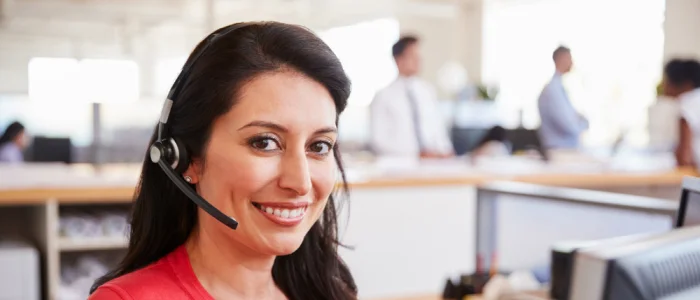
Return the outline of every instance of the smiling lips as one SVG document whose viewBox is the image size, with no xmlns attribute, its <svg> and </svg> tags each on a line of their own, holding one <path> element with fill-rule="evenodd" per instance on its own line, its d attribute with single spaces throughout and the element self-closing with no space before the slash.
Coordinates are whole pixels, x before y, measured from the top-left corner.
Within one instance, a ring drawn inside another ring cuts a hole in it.
<svg viewBox="0 0 700 300">
<path fill-rule="evenodd" d="M 282 203 L 252 203 L 263 215 L 276 224 L 284 226 L 294 226 L 300 223 L 303 219 L 309 205 L 309 202 L 298 202 L 294 203 L 288 202 Z"/>
</svg>

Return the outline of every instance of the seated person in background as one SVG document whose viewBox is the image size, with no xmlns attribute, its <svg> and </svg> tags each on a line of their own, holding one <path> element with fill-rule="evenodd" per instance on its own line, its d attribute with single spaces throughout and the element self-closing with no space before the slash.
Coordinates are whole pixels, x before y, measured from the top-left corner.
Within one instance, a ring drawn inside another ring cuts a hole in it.
<svg viewBox="0 0 700 300">
<path fill-rule="evenodd" d="M 431 158 L 444 158 L 453 156 L 454 150 L 447 128 L 440 114 L 435 93 L 431 86 L 417 77 L 420 70 L 420 61 L 419 42 L 416 37 L 405 36 L 395 43 L 392 49 L 392 53 L 398 68 L 399 77 L 387 87 L 377 93 L 371 105 L 371 146 L 376 155 L 385 156 L 397 156 Z"/>
<path fill-rule="evenodd" d="M 18 122 L 12 122 L 6 129 L 0 139 L 0 163 L 19 163 L 24 161 L 24 159 L 22 151 L 26 148 L 27 144 L 24 126 Z"/>
<path fill-rule="evenodd" d="M 562 76 L 570 71 L 573 64 L 570 49 L 560 46 L 553 53 L 553 58 L 555 65 L 556 72 L 550 82 L 544 88 L 538 100 L 538 107 L 541 119 L 541 125 L 539 133 L 545 148 L 556 149 L 578 149 L 580 134 L 588 128 L 588 121 L 580 114 L 575 109 L 571 103 L 562 82 Z"/>
<path fill-rule="evenodd" d="M 675 152 L 677 162 L 679 166 L 696 166 L 700 161 L 700 63 L 696 60 L 686 60 L 674 59 L 667 63 L 664 69 L 663 87 L 662 87 L 664 95 L 677 99 L 680 103 L 681 110 L 679 142 Z"/>
</svg>

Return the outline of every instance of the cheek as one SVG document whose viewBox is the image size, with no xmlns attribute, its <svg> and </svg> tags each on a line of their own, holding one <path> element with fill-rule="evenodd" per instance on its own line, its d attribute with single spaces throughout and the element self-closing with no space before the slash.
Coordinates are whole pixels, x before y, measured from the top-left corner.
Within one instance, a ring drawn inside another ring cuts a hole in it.
<svg viewBox="0 0 700 300">
<path fill-rule="evenodd" d="M 231 153 L 231 156 L 221 157 L 215 157 L 208 160 L 204 173 L 203 179 L 217 186 L 210 187 L 215 189 L 216 202 L 224 202 L 223 205 L 232 205 L 236 206 L 244 204 L 254 194 L 265 187 L 272 180 L 274 180 L 276 170 L 274 163 L 268 162 L 264 163 L 260 161 L 261 159 L 240 153 Z"/>
<path fill-rule="evenodd" d="M 329 161 L 310 166 L 311 177 L 314 190 L 315 201 L 321 202 L 325 203 L 332 191 L 334 190 L 338 176 L 338 170 L 334 160 L 329 159 Z"/>
</svg>

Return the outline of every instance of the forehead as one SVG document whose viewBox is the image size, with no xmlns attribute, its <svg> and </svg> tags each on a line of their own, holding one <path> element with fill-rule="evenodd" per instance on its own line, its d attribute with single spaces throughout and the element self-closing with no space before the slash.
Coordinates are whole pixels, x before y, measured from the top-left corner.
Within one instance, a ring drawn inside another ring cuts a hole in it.
<svg viewBox="0 0 700 300">
<path fill-rule="evenodd" d="M 406 47 L 405 52 L 406 53 L 410 53 L 408 54 L 414 53 L 418 53 L 420 50 L 420 45 L 418 42 L 414 42 Z"/>
<path fill-rule="evenodd" d="M 291 130 L 308 128 L 314 130 L 318 127 L 327 127 L 335 125 L 336 115 L 336 108 L 333 100 L 327 89 L 320 83 L 300 73 L 291 71 L 283 71 L 259 75 L 244 85 L 239 92 L 239 96 L 231 110 L 226 114 L 225 118 L 234 123 L 244 125 L 252 121 L 270 121 L 286 127 Z"/>
</svg>

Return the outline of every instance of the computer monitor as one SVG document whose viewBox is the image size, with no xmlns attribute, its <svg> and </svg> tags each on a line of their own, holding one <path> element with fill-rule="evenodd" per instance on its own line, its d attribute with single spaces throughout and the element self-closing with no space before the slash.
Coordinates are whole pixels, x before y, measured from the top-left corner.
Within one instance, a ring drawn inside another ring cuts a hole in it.
<svg viewBox="0 0 700 300">
<path fill-rule="evenodd" d="M 35 137 L 32 142 L 31 147 L 31 161 L 36 162 L 55 162 L 72 163 L 72 144 L 70 138 Z"/>
<path fill-rule="evenodd" d="M 678 229 L 664 233 L 656 234 L 627 243 L 581 250 L 576 255 L 574 266 L 570 300 L 700 300 L 700 225 Z"/>
<path fill-rule="evenodd" d="M 700 225 L 700 178 L 692 177 L 685 177 L 682 186 L 682 191 L 679 206 L 675 220 L 675 227 L 678 228 L 688 226 L 693 226 Z"/>
<path fill-rule="evenodd" d="M 510 150 L 514 153 L 522 151 L 533 150 L 537 151 L 541 156 L 544 161 L 549 161 L 549 154 L 546 149 L 542 143 L 539 135 L 538 130 L 521 128 L 517 128 L 515 129 L 508 129 L 506 132 L 506 139 L 510 144 L 512 149 Z"/>
</svg>

